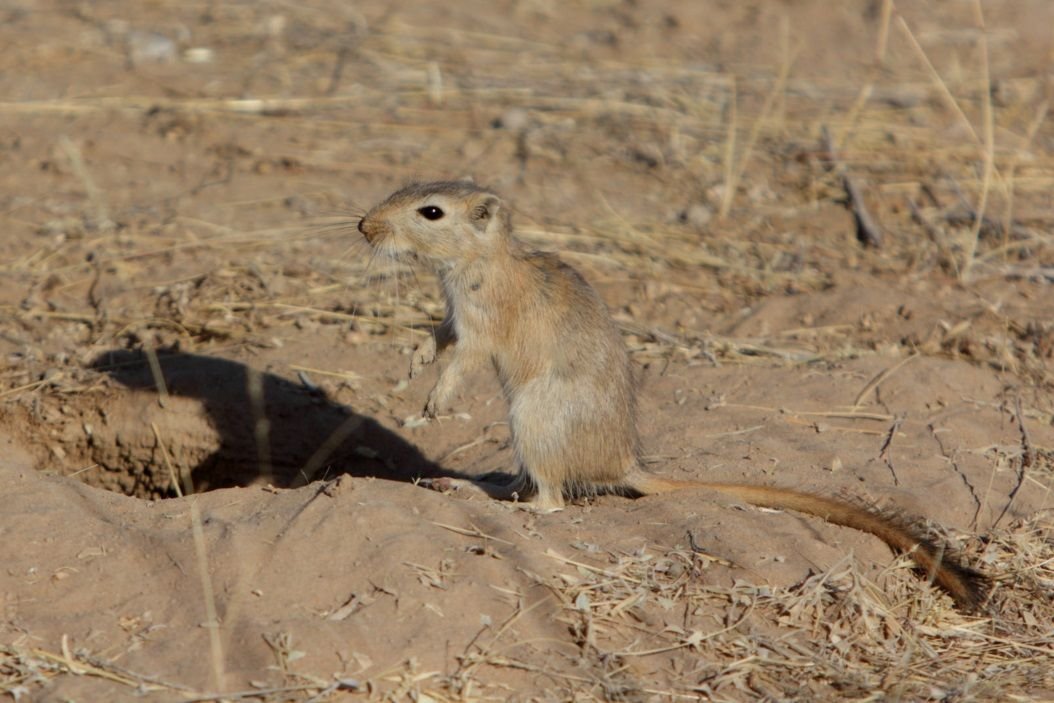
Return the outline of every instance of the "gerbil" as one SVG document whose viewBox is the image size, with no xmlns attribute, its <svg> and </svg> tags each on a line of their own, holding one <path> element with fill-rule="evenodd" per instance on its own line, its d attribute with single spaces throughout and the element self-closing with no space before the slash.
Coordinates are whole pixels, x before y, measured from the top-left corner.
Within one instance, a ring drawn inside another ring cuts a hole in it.
<svg viewBox="0 0 1054 703">
<path fill-rule="evenodd" d="M 553 254 L 531 250 L 513 235 L 508 208 L 496 194 L 464 180 L 413 184 L 396 191 L 362 218 L 357 227 L 374 249 L 393 258 L 424 261 L 438 272 L 445 298 L 446 316 L 433 338 L 418 349 L 411 364 L 411 377 L 447 346 L 454 345 L 452 358 L 428 396 L 425 413 L 431 416 L 446 405 L 467 371 L 490 363 L 494 366 L 509 407 L 509 422 L 519 474 L 509 483 L 444 479 L 446 485 L 475 488 L 499 499 L 529 499 L 538 510 L 562 508 L 565 494 L 613 492 L 636 496 L 694 488 L 711 490 L 760 507 L 795 510 L 877 535 L 897 551 L 910 552 L 921 570 L 945 589 L 962 608 L 977 608 L 984 599 L 988 584 L 984 576 L 957 563 L 907 523 L 840 500 L 778 487 L 668 480 L 648 473 L 641 468 L 631 364 L 620 335 L 598 294 L 575 270 Z"/>
</svg>

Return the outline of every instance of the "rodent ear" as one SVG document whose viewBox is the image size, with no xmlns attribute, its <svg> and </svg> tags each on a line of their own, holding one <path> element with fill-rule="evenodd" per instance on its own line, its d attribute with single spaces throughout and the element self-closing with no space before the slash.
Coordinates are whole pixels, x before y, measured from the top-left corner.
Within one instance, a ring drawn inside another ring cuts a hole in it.
<svg viewBox="0 0 1054 703">
<path fill-rule="evenodd" d="M 486 233 L 497 219 L 501 204 L 500 199 L 496 196 L 490 194 L 486 194 L 473 204 L 469 212 L 469 219 L 475 229 L 481 233 Z"/>
</svg>

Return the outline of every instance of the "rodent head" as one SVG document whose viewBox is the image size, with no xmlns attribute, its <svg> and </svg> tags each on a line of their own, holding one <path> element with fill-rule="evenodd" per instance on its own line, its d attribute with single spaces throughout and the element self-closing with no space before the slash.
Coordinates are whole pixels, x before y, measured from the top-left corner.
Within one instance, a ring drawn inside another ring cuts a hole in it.
<svg viewBox="0 0 1054 703">
<path fill-rule="evenodd" d="M 466 258 L 466 252 L 506 241 L 509 231 L 509 216 L 506 207 L 497 195 L 468 181 L 443 181 L 411 184 L 397 191 L 367 213 L 359 222 L 358 229 L 372 246 L 394 258 L 420 258 L 439 266 L 449 266 Z"/>
</svg>

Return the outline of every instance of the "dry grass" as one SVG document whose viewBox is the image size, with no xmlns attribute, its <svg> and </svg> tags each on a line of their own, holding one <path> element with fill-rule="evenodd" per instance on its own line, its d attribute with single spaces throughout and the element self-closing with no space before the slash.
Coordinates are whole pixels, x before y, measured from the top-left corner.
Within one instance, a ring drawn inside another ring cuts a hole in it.
<svg viewBox="0 0 1054 703">
<path fill-rule="evenodd" d="M 294 128 L 315 146 L 285 166 L 270 153 L 240 154 L 235 136 L 226 163 L 249 172 L 289 167 L 325 181 L 302 198 L 305 222 L 281 226 L 251 216 L 284 197 L 216 202 L 206 197 L 222 173 L 193 186 L 202 212 L 148 211 L 117 187 L 74 139 L 63 137 L 57 168 L 68 170 L 84 191 L 72 215 L 47 207 L 3 214 L 13 224 L 38 230 L 30 248 L 0 264 L 0 271 L 26 284 L 27 297 L 0 305 L 0 331 L 21 342 L 60 328 L 84 343 L 61 363 L 42 354 L 0 370 L 0 402 L 26 404 L 43 395 L 68 397 L 91 393 L 99 379 L 82 365 L 100 349 L 178 346 L 184 351 L 266 347 L 275 331 L 319 323 L 344 325 L 358 341 L 383 339 L 404 347 L 443 316 L 443 306 L 430 276 L 393 265 L 368 268 L 360 250 L 320 261 L 306 248 L 349 235 L 355 215 L 325 216 L 345 204 L 340 178 L 403 179 L 424 173 L 446 173 L 466 143 L 490 156 L 454 162 L 477 173 L 498 162 L 494 175 L 512 187 L 525 168 L 583 181 L 594 205 L 585 220 L 518 212 L 522 235 L 538 246 L 562 250 L 593 279 L 651 291 L 651 300 L 686 299 L 695 307 L 721 314 L 775 294 L 822 291 L 846 269 L 903 279 L 955 280 L 977 309 L 922 339 L 898 341 L 904 364 L 916 354 L 958 359 L 998 369 L 1036 394 L 1025 411 L 1049 424 L 1054 328 L 1048 319 L 1018 319 L 991 299 L 984 283 L 1054 282 L 1054 245 L 1046 199 L 1054 184 L 1046 87 L 1039 78 L 1011 77 L 1008 103 L 992 105 L 990 54 L 1008 48 L 990 45 L 979 0 L 975 0 L 974 66 L 962 82 L 943 75 L 932 53 L 890 1 L 883 4 L 873 80 L 862 91 L 849 79 L 819 83 L 795 77 L 795 48 L 808 38 L 788 31 L 780 63 L 740 73 L 639 58 L 581 64 L 567 46 L 450 26 L 356 23 L 354 60 L 373 68 L 372 79 L 342 84 L 333 66 L 343 49 L 329 13 L 314 5 L 290 6 L 283 63 L 257 98 L 158 96 L 139 82 L 80 97 L 0 102 L 0 118 L 168 115 L 171 131 L 224 121 L 264 141 L 273 120 Z M 505 668 L 546 674 L 559 684 L 551 700 L 783 700 L 1007 700 L 1054 695 L 1054 542 L 1048 515 L 997 528 L 965 551 L 1000 579 L 989 611 L 978 617 L 961 616 L 898 561 L 877 585 L 865 580 L 852 557 L 788 590 L 743 583 L 728 589 L 707 582 L 708 556 L 680 547 L 598 557 L 551 554 L 563 575 L 545 580 L 578 651 L 530 659 L 503 647 L 529 604 L 467 646 L 454 673 L 419 671 L 413 660 L 366 680 L 290 680 L 288 687 L 219 694 L 146 677 L 80 651 L 49 652 L 26 644 L 0 648 L 0 692 L 27 701 L 56 675 L 105 679 L 122 695 L 160 693 L 172 700 L 325 700 L 355 689 L 367 700 L 481 700 L 506 695 L 487 672 Z M 651 324 L 622 309 L 616 313 L 638 360 L 710 364 L 827 363 L 876 351 L 864 325 L 807 325 L 752 338 Z M 843 186 L 824 160 L 820 124 L 830 124 L 838 149 L 887 236 L 865 262 L 846 232 L 826 231 Z M 715 216 L 711 223 L 613 205 L 603 177 L 582 175 L 579 163 L 596 158 L 601 170 L 648 171 L 679 210 L 694 203 Z M 200 39 L 220 46 L 248 39 L 238 32 L 258 19 L 247 4 L 222 10 L 247 21 L 215 24 Z M 504 133 L 472 143 L 483 117 L 515 112 L 525 116 L 515 151 Z M 264 49 L 235 59 L 218 83 L 232 96 L 237 77 L 261 61 Z M 1052 447 L 1036 447 L 1030 479 L 1050 483 Z M 334 76 L 325 95 L 282 96 L 282 87 L 317 83 L 319 75 Z M 74 48 L 87 61 L 119 61 L 120 49 Z M 217 687 L 224 680 L 218 633 L 212 652 Z M 471 66 L 505 66 L 509 71 L 478 75 Z M 855 410 L 790 414 L 860 417 Z M 363 144 L 352 162 L 343 147 L 353 139 Z M 194 522 L 208 602 L 207 565 Z M 194 264 L 203 257 L 218 263 L 204 274 Z M 135 296 L 107 292 L 108 279 Z M 826 219 L 801 235 L 821 211 Z"/>
<path fill-rule="evenodd" d="M 605 700 L 659 693 L 674 699 L 699 695 L 718 700 L 749 698 L 829 700 L 868 698 L 881 691 L 882 697 L 909 700 L 1009 700 L 1054 688 L 1054 643 L 1049 623 L 1054 622 L 1054 545 L 1049 519 L 1039 518 L 994 531 L 984 544 L 975 542 L 969 551 L 995 573 L 1003 574 L 988 611 L 976 618 L 955 613 L 948 598 L 920 587 L 905 558 L 888 568 L 877 585 L 862 576 L 852 556 L 788 589 L 775 589 L 744 583 L 730 589 L 708 584 L 707 573 L 712 557 L 681 548 L 614 555 L 598 563 L 595 556 L 570 558 L 550 553 L 570 570 L 548 584 L 561 605 L 568 627 L 576 634 L 582 657 L 598 663 L 596 679 L 575 692 Z M 620 672 L 615 680 L 599 675 L 604 670 Z"/>
</svg>

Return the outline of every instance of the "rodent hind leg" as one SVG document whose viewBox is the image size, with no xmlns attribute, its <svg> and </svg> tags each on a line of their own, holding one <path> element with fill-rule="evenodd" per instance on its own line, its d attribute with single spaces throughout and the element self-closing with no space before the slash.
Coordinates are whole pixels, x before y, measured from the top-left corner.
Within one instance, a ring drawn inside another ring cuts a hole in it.
<svg viewBox="0 0 1054 703">
<path fill-rule="evenodd" d="M 564 508 L 563 484 L 559 481 L 551 481 L 540 477 L 522 466 L 520 470 L 511 480 L 503 480 L 493 474 L 488 474 L 481 478 L 475 480 L 475 484 L 482 484 L 482 488 L 492 497 L 504 500 L 515 500 L 521 508 L 538 512 L 555 512 Z"/>
<path fill-rule="evenodd" d="M 536 512 L 555 512 L 563 509 L 564 505 L 563 491 L 561 485 L 536 480 L 527 472 L 523 470 L 510 482 L 499 482 L 485 479 L 474 482 L 492 497 L 504 500 L 513 500 L 517 502 L 517 506 L 523 509 Z"/>
<path fill-rule="evenodd" d="M 562 487 L 558 484 L 544 483 L 538 485 L 537 491 L 533 497 L 527 505 L 531 509 L 540 512 L 554 512 L 562 510 L 564 506 L 564 501 Z"/>
</svg>

